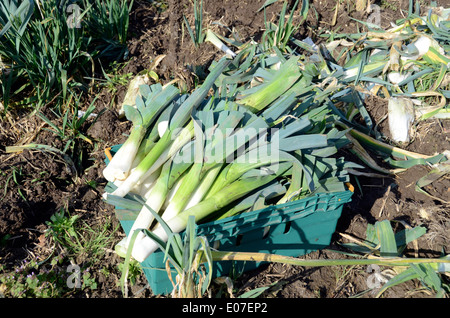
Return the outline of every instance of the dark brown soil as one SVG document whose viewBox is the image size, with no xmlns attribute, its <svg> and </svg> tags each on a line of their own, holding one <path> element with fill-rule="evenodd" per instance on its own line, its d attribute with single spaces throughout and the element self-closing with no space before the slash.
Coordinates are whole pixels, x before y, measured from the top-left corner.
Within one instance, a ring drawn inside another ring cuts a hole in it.
<svg viewBox="0 0 450 318">
<path fill-rule="evenodd" d="M 76 140 L 83 146 L 82 157 L 74 172 L 63 156 L 55 153 L 33 149 L 6 154 L 3 147 L 31 143 L 43 144 L 62 149 L 66 143 L 45 129 L 49 127 L 31 115 L 10 116 L 0 123 L 0 240 L 8 235 L 9 239 L 0 248 L 0 262 L 9 270 L 19 265 L 25 258 L 36 257 L 41 261 L 48 257 L 52 242 L 43 235 L 51 216 L 63 208 L 94 226 L 108 220 L 113 228 L 119 226 L 112 207 L 100 200 L 106 182 L 102 175 L 105 148 L 123 142 L 130 127 L 129 123 L 118 118 L 117 111 L 127 87 L 118 85 L 115 92 L 99 86 L 86 101 L 86 106 L 98 95 L 95 113 L 102 113 L 96 120 L 85 124 L 82 132 L 94 141 L 92 145 L 82 140 Z M 346 204 L 336 230 L 331 249 L 343 250 L 338 244 L 347 241 L 338 233 L 345 233 L 364 240 L 367 225 L 386 219 L 405 223 L 395 223 L 397 227 L 423 225 L 430 231 L 418 241 L 418 256 L 435 257 L 450 250 L 448 232 L 449 206 L 415 190 L 415 182 L 429 171 L 430 167 L 416 166 L 394 177 L 378 178 L 356 177 L 351 181 L 356 188 L 351 203 Z M 186 84 L 186 90 L 193 86 L 195 79 L 218 55 L 217 50 L 206 42 L 195 48 L 183 24 L 183 14 L 192 24 L 193 20 L 191 1 L 168 0 L 165 6 L 146 1 L 136 1 L 131 16 L 129 48 L 131 58 L 120 72 L 136 74 L 145 70 L 155 70 L 163 84 L 176 79 Z M 262 297 L 299 298 L 346 298 L 355 296 L 372 297 L 372 293 L 366 293 L 368 274 L 365 267 L 336 267 L 308 268 L 275 264 L 269 264 L 244 274 L 234 282 L 238 293 L 275 283 Z M 223 35 L 230 36 L 230 29 L 234 29 L 244 41 L 259 38 L 264 30 L 264 12 L 256 12 L 265 1 L 252 0 L 240 1 L 222 0 L 216 1 L 204 0 L 204 23 Z M 336 0 L 313 0 L 307 20 L 295 36 L 300 39 L 309 36 L 318 42 L 325 29 L 332 29 L 338 32 L 356 32 L 358 20 L 366 19 L 368 14 L 357 12 L 351 2 L 340 6 L 333 24 Z M 450 125 L 448 121 L 429 121 L 418 124 L 414 141 L 406 148 L 424 154 L 431 154 L 450 149 Z M 122 297 L 118 281 L 121 272 L 116 268 L 120 260 L 110 251 L 105 251 L 102 256 L 104 266 L 110 269 L 110 275 L 105 275 L 96 267 L 93 272 L 98 284 L 98 289 L 84 289 L 67 297 Z M 432 297 L 428 291 L 416 290 L 419 286 L 417 282 L 410 282 L 388 290 L 384 297 Z M 382 26 L 400 17 L 399 8 L 407 8 L 408 0 L 389 1 L 390 6 L 382 7 Z M 426 190 L 434 196 L 450 201 L 450 180 L 448 176 L 431 184 Z M 381 120 L 386 112 L 385 102 L 371 98 L 367 102 L 367 107 L 375 121 Z M 141 276 L 132 288 L 135 297 L 154 297 L 146 286 L 145 277 Z M 304 258 L 340 258 L 346 256 L 327 250 L 310 253 Z M 282 4 L 278 2 L 267 8 L 266 15 L 269 20 L 276 21 Z M 117 242 L 124 236 L 119 230 L 114 232 Z M 379 128 L 389 137 L 384 121 Z M 415 255 L 415 246 L 410 246 L 410 254 Z M 89 255 L 84 257 L 80 262 L 88 262 Z M 211 22 L 219 22 L 223 27 Z"/>
</svg>

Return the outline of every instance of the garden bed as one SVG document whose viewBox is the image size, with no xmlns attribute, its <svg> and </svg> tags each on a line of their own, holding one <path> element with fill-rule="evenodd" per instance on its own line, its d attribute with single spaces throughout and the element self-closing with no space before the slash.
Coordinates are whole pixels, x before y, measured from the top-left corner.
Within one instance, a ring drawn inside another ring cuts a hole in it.
<svg viewBox="0 0 450 318">
<path fill-rule="evenodd" d="M 45 122 L 33 115 L 17 110 L 0 121 L 0 265 L 0 275 L 4 275 L 23 265 L 23 261 L 33 259 L 54 270 L 67 273 L 66 269 L 71 261 L 90 274 L 85 276 L 91 283 L 74 290 L 54 290 L 54 297 L 122 297 L 119 281 L 121 273 L 117 266 L 124 261 L 114 253 L 114 244 L 123 237 L 111 206 L 103 202 L 101 196 L 107 183 L 102 174 L 106 148 L 124 142 L 131 124 L 119 118 L 117 110 L 126 92 L 127 85 L 119 83 L 114 88 L 99 86 L 83 102 L 85 109 L 94 100 L 96 117 L 88 120 L 80 129 L 93 143 L 77 140 L 79 159 L 75 172 L 60 153 L 30 149 L 15 153 L 5 153 L 3 147 L 30 143 L 43 144 L 62 149 L 64 144 Z M 408 246 L 407 256 L 439 257 L 443 251 L 449 252 L 450 205 L 415 190 L 415 183 L 431 169 L 425 166 L 415 166 L 393 177 L 389 176 L 373 178 L 362 176 L 352 180 L 355 190 L 351 203 L 345 205 L 330 249 L 343 250 L 340 243 L 349 241 L 342 233 L 364 240 L 367 226 L 384 219 L 393 221 L 397 228 L 422 225 L 428 229 L 427 234 L 417 240 L 417 245 Z M 221 55 L 210 43 L 204 43 L 196 48 L 182 25 L 183 15 L 193 22 L 190 1 L 171 1 L 164 2 L 135 1 L 131 15 L 128 46 L 130 53 L 129 60 L 115 74 L 127 79 L 127 73 L 135 75 L 144 70 L 153 70 L 164 84 L 178 78 L 188 91 L 195 85 L 198 74 L 202 74 L 210 63 Z M 233 280 L 236 295 L 255 288 L 272 285 L 260 296 L 285 298 L 306 297 L 353 297 L 367 290 L 367 279 L 370 275 L 366 266 L 306 267 L 275 264 L 266 264 Z M 208 1 L 204 0 L 204 20 L 207 25 L 214 21 L 236 30 L 244 41 L 261 38 L 264 26 L 264 13 L 258 10 L 264 1 Z M 336 0 L 316 0 L 309 3 L 317 12 L 310 10 L 307 21 L 300 28 L 296 38 L 310 37 L 320 42 L 319 34 L 332 29 L 343 33 L 355 31 L 359 20 L 367 19 L 367 14 L 357 12 L 352 4 L 341 5 L 337 13 L 336 23 L 333 23 Z M 63 248 L 45 231 L 50 227 L 51 217 L 62 209 L 71 216 L 78 216 L 77 223 L 90 243 L 95 239 L 89 236 L 89 229 L 105 229 L 105 240 L 89 249 Z M 418 123 L 412 142 L 405 149 L 428 155 L 450 150 L 450 121 L 434 119 Z M 387 290 L 384 297 L 433 297 L 433 293 L 414 280 Z M 399 17 L 401 8 L 407 10 L 408 1 L 381 2 L 382 27 Z M 450 179 L 448 174 L 425 189 L 434 196 L 450 202 Z M 374 120 L 381 123 L 388 107 L 382 101 L 372 98 L 367 100 L 366 107 Z M 131 287 L 133 297 L 156 297 L 146 286 L 145 276 L 137 274 Z M 308 254 L 305 258 L 340 258 L 344 256 L 328 249 Z M 282 3 L 276 3 L 267 7 L 267 19 L 276 20 Z M 229 30 L 217 24 L 212 27 L 218 33 L 229 37 Z M 57 125 L 61 124 L 46 107 L 43 112 Z M 357 162 L 351 153 L 344 150 L 341 154 Z M 213 294 L 222 291 L 218 283 L 212 289 Z M 437 1 L 440 6 L 449 7 L 448 1 Z M 388 134 L 387 128 L 380 124 L 381 132 Z M 60 263 L 51 263 L 60 256 Z M 372 297 L 369 292 L 361 297 Z M 0 296 L 3 290 L 0 280 Z"/>
</svg>

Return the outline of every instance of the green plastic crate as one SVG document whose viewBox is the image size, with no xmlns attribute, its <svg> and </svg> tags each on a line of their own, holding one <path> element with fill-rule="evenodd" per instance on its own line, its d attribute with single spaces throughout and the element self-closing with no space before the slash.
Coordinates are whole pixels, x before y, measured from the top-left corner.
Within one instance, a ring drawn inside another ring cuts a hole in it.
<svg viewBox="0 0 450 318">
<path fill-rule="evenodd" d="M 338 220 L 341 215 L 344 204 L 351 201 L 352 191 L 331 193 L 323 193 L 303 199 L 272 206 L 266 208 L 203 224 L 197 225 L 197 234 L 207 238 L 211 246 L 221 251 L 246 252 L 261 252 L 296 257 L 327 247 L 330 243 Z M 172 291 L 173 287 L 165 268 L 164 253 L 159 250 L 150 255 L 141 265 L 143 271 L 154 294 L 168 294 Z M 257 268 L 261 262 L 224 261 L 222 262 L 214 262 L 213 271 L 213 277 L 228 276 L 231 270 L 246 271 Z M 134 221 L 119 219 L 124 232 L 128 235 Z M 174 280 L 176 273 L 172 271 Z M 115 207 L 117 211 L 121 207 Z"/>
</svg>

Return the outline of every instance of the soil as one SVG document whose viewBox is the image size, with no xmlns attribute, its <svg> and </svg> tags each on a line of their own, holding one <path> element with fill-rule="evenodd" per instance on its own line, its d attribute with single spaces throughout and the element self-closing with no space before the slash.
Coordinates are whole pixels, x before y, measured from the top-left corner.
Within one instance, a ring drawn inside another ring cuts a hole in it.
<svg viewBox="0 0 450 318">
<path fill-rule="evenodd" d="M 92 227 L 109 221 L 112 230 L 118 227 L 113 207 L 100 200 L 106 181 L 102 175 L 105 157 L 104 149 L 124 141 L 131 125 L 118 116 L 118 108 L 126 92 L 126 86 L 118 85 L 115 91 L 97 86 L 85 102 L 86 108 L 95 96 L 100 97 L 95 101 L 97 118 L 88 120 L 79 131 L 92 140 L 92 144 L 74 137 L 76 155 L 75 169 L 61 154 L 37 149 L 27 149 L 21 152 L 6 153 L 4 147 L 32 143 L 48 145 L 62 150 L 68 140 L 62 140 L 41 120 L 30 114 L 16 113 L 0 122 L 0 238 L 9 238 L 0 244 L 0 262 L 9 269 L 19 266 L 25 258 L 36 257 L 40 262 L 48 258 L 54 245 L 50 236 L 44 234 L 51 216 L 63 209 L 73 215 L 80 215 L 81 219 Z M 329 248 L 306 255 L 305 258 L 341 258 L 347 256 L 334 252 L 344 250 L 340 243 L 347 242 L 344 233 L 363 240 L 368 225 L 384 219 L 391 220 L 397 229 L 422 225 L 428 229 L 427 234 L 418 240 L 416 245 L 408 246 L 407 256 L 436 257 L 449 250 L 449 204 L 442 201 L 450 201 L 450 178 L 446 176 L 426 187 L 432 197 L 416 191 L 415 182 L 429 171 L 431 167 L 417 166 L 393 177 L 374 178 L 359 176 L 352 179 L 355 191 L 351 202 L 345 205 Z M 208 42 L 195 47 L 183 25 L 183 15 L 193 24 L 192 6 L 190 1 L 169 0 L 161 5 L 146 1 L 135 1 L 130 20 L 129 59 L 119 73 L 135 75 L 146 70 L 154 70 L 163 84 L 177 79 L 188 91 L 213 60 L 219 57 L 217 50 Z M 374 297 L 367 287 L 368 272 L 365 267 L 321 267 L 309 268 L 276 264 L 268 264 L 246 273 L 234 281 L 234 288 L 241 293 L 262 286 L 274 285 L 259 297 L 298 298 L 325 298 Z M 243 41 L 258 40 L 264 30 L 264 11 L 257 11 L 265 1 L 248 0 L 242 1 L 220 0 L 216 1 L 204 0 L 204 23 L 220 34 L 228 36 L 233 29 Z M 310 4 L 308 19 L 303 23 L 295 37 L 301 39 L 308 36 L 317 42 L 322 39 L 319 35 L 329 28 L 341 32 L 354 32 L 357 28 L 357 20 L 367 19 L 367 13 L 357 12 L 351 2 L 339 6 L 334 24 L 335 0 L 313 0 Z M 121 261 L 112 251 L 112 246 L 101 254 L 102 264 L 109 269 L 109 276 L 99 268 L 90 268 L 98 284 L 96 289 L 86 288 L 66 295 L 77 298 L 123 298 L 118 282 L 121 272 L 116 268 Z M 416 128 L 413 140 L 405 149 L 430 155 L 450 149 L 450 122 L 441 120 L 420 122 Z M 387 290 L 382 297 L 434 297 L 432 293 L 414 280 Z M 374 121 L 380 122 L 379 129 L 389 139 L 389 132 L 383 119 L 386 112 L 385 100 L 369 98 L 366 105 Z M 382 26 L 387 27 L 390 21 L 401 18 L 400 8 L 407 9 L 408 0 L 400 0 L 381 6 Z M 140 275 L 131 289 L 133 298 L 156 297 L 146 286 L 145 276 Z M 266 18 L 275 22 L 282 5 L 280 0 L 266 8 Z M 116 242 L 124 236 L 120 230 L 112 231 Z M 76 264 L 89 263 L 89 255 L 84 255 Z M 57 123 L 47 108 L 43 112 Z M 348 151 L 341 154 L 357 161 Z M 438 0 L 438 4 L 449 7 L 448 3 Z"/>
</svg>

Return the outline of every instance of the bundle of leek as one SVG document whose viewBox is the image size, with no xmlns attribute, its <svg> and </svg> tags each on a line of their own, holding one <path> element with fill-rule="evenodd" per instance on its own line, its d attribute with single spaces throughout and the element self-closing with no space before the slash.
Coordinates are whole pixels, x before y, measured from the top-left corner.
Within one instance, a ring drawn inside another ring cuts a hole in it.
<svg viewBox="0 0 450 318">
<path fill-rule="evenodd" d="M 202 86 L 181 102 L 179 97 L 171 102 L 177 110 L 168 117 L 165 131 L 155 134 L 158 124 L 166 121 L 157 119 L 148 137 L 156 135 L 150 150 L 124 181 L 115 184 L 105 196 L 108 203 L 133 208 L 136 216 L 127 238 L 118 245 L 126 251 L 134 239 L 131 255 L 141 262 L 158 248 L 158 244 L 141 230 L 150 230 L 162 240 L 167 239 L 167 234 L 159 223 L 155 222 L 155 213 L 160 214 L 173 233 L 183 231 L 190 216 L 194 215 L 197 222 L 204 220 L 221 218 L 253 208 L 261 204 L 259 195 L 265 194 L 280 203 L 316 192 L 345 189 L 342 184 L 349 181 L 344 162 L 330 157 L 343 145 L 344 134 L 326 125 L 328 113 L 327 106 L 315 101 L 315 93 L 310 76 L 301 72 L 298 56 L 283 60 L 279 69 L 268 71 L 263 67 L 251 68 L 251 75 L 236 72 L 232 75 L 223 75 L 229 61 L 224 59 L 216 64 Z M 219 92 L 224 98 L 214 96 L 206 100 L 206 94 L 213 85 L 230 93 Z M 148 180 L 152 187 L 144 192 L 135 188 Z M 261 75 L 264 79 L 261 84 L 255 86 L 253 80 Z M 247 77 L 238 90 L 232 77 L 238 81 Z"/>
</svg>

